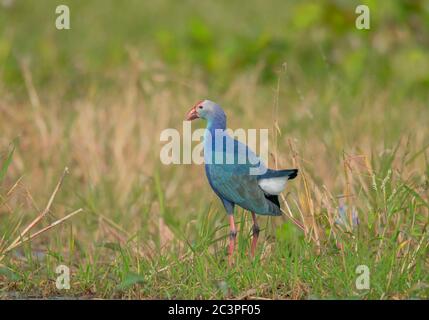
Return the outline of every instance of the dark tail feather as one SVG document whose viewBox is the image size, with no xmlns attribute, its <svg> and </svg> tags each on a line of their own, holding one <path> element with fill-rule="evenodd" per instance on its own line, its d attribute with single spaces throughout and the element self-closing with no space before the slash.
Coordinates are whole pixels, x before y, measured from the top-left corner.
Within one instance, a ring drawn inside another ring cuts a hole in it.
<svg viewBox="0 0 429 320">
<path fill-rule="evenodd" d="M 266 199 L 268 200 L 280 208 L 280 204 L 279 200 L 278 195 L 274 195 L 264 194 Z"/>
<path fill-rule="evenodd" d="M 296 177 L 298 173 L 298 169 L 290 169 L 276 170 L 268 169 L 266 173 L 262 175 L 258 176 L 258 179 L 271 178 L 288 176 L 288 179 L 291 180 L 295 178 Z"/>
<path fill-rule="evenodd" d="M 287 176 L 289 181 L 290 180 L 296 178 L 298 173 L 298 169 L 292 169 L 276 170 L 268 169 L 268 170 L 265 174 L 258 176 L 258 179 L 271 178 L 279 177 L 283 177 Z M 281 215 L 281 208 L 279 199 L 278 195 L 273 195 L 264 193 L 265 198 L 273 205 L 271 208 L 270 214 L 273 215 Z"/>
<path fill-rule="evenodd" d="M 288 179 L 291 180 L 297 177 L 298 173 L 298 169 L 289 169 L 285 170 L 282 170 L 288 172 Z"/>
<path fill-rule="evenodd" d="M 269 169 L 265 174 L 258 177 L 258 179 L 265 178 L 283 177 L 287 175 L 289 181 L 297 177 L 298 173 L 298 169 L 291 169 L 277 170 L 273 170 Z M 278 208 L 273 208 L 279 215 L 280 213 L 280 208 L 281 208 L 279 199 L 278 195 L 272 195 L 264 193 L 266 199 L 276 206 Z"/>
</svg>

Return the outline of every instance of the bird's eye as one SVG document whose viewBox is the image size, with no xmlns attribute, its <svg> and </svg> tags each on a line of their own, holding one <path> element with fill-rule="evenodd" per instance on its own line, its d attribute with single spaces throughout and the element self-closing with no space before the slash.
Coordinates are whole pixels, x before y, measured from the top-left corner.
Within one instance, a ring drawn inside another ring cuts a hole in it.
<svg viewBox="0 0 429 320">
<path fill-rule="evenodd" d="M 203 106 L 201 105 L 200 104 L 199 109 L 203 109 Z"/>
</svg>

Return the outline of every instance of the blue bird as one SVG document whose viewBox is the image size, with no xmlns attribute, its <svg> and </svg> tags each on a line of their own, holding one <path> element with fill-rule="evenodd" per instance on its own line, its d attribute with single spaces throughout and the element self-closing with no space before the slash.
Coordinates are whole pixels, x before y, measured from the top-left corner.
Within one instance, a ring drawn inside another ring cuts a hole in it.
<svg viewBox="0 0 429 320">
<path fill-rule="evenodd" d="M 232 264 L 232 258 L 234 251 L 237 234 L 233 215 L 235 204 L 251 212 L 253 221 L 252 232 L 253 236 L 250 255 L 254 256 L 260 230 L 256 218 L 256 214 L 263 215 L 280 216 L 281 212 L 278 196 L 284 189 L 287 181 L 295 178 L 298 173 L 297 169 L 276 170 L 268 169 L 260 158 L 244 144 L 232 138 L 226 131 L 226 116 L 222 108 L 217 104 L 209 100 L 201 100 L 195 104 L 186 116 L 186 120 L 191 121 L 199 118 L 207 120 L 207 125 L 204 136 L 204 150 L 205 170 L 210 186 L 221 201 L 228 215 L 230 227 L 229 244 L 229 264 Z"/>
</svg>

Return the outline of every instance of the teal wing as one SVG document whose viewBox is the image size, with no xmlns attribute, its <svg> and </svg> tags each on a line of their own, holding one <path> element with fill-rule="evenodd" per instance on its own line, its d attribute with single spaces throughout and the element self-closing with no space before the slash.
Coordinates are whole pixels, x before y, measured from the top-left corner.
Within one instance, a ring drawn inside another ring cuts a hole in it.
<svg viewBox="0 0 429 320">
<path fill-rule="evenodd" d="M 253 212 L 264 215 L 281 215 L 280 208 L 266 198 L 264 193 L 258 184 L 257 176 L 253 175 L 249 175 L 249 166 L 246 164 L 208 164 L 206 167 L 206 172 L 211 186 L 221 199 L 225 199 L 242 207 Z"/>
</svg>

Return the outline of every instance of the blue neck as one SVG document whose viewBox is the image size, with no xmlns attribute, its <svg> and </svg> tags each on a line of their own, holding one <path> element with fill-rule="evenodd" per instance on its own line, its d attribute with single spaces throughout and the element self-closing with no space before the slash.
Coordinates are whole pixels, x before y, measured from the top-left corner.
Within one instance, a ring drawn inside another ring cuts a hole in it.
<svg viewBox="0 0 429 320">
<path fill-rule="evenodd" d="M 214 150 L 215 148 L 215 140 L 217 135 L 219 138 L 219 134 L 223 135 L 223 130 L 227 129 L 226 128 L 226 116 L 223 114 L 219 114 L 214 117 L 207 120 L 206 134 L 204 140 L 205 156 L 209 157 L 211 156 L 207 153 L 209 149 L 210 150 Z M 211 141 L 208 138 L 207 140 L 207 135 L 209 132 L 212 138 Z M 218 131 L 221 130 L 221 132 Z"/>
<path fill-rule="evenodd" d="M 224 114 L 220 114 L 222 115 L 218 115 L 210 119 L 208 119 L 206 129 L 210 131 L 213 135 L 216 129 L 220 129 L 225 130 L 226 128 L 226 118 Z"/>
</svg>

